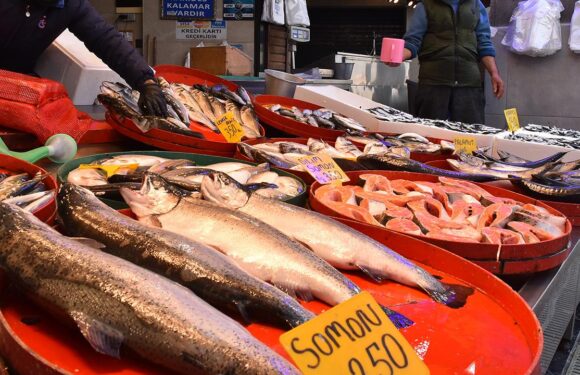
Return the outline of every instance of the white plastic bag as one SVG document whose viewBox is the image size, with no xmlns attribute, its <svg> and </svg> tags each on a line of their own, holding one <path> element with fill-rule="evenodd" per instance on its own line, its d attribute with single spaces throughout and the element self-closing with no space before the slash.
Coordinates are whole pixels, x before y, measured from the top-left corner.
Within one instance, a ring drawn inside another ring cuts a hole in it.
<svg viewBox="0 0 580 375">
<path fill-rule="evenodd" d="M 571 31 L 570 35 L 569 44 L 571 50 L 576 53 L 580 53 L 580 0 L 578 0 L 575 5 L 574 13 L 572 17 L 571 24 Z"/>
<path fill-rule="evenodd" d="M 306 0 L 285 0 L 286 18 L 286 24 L 289 26 L 302 26 L 309 27 L 310 23 L 307 6 Z"/>
<path fill-rule="evenodd" d="M 512 15 L 507 32 L 501 43 L 508 47 L 512 52 L 536 57 L 550 55 L 555 53 L 562 48 L 560 17 L 560 13 L 565 9 L 559 0 L 529 0 L 520 2 Z"/>
<path fill-rule="evenodd" d="M 274 24 L 281 25 L 285 25 L 284 4 L 284 0 L 264 0 L 263 8 L 262 21 Z"/>
</svg>

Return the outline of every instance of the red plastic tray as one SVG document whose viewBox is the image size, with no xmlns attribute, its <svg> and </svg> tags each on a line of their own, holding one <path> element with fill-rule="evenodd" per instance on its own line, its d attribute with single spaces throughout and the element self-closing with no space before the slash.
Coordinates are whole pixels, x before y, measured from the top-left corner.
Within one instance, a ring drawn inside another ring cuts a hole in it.
<svg viewBox="0 0 580 375">
<path fill-rule="evenodd" d="M 524 273 L 533 273 L 540 269 L 543 270 L 556 267 L 564 261 L 565 257 L 561 259 L 561 263 L 555 264 L 553 256 L 560 253 L 568 248 L 572 226 L 568 219 L 564 235 L 555 239 L 534 244 L 516 245 L 501 245 L 469 243 L 430 238 L 425 236 L 411 236 L 443 248 L 472 261 L 485 262 L 481 264 L 485 268 L 497 274 L 513 274 L 515 270 L 527 269 Z M 369 173 L 383 175 L 390 179 L 403 179 L 415 181 L 438 182 L 437 176 L 408 172 L 380 171 L 361 171 L 346 173 L 351 180 L 348 184 L 356 184 L 360 175 Z M 525 203 L 531 203 L 548 209 L 552 214 L 564 216 L 558 211 L 540 201 L 500 188 L 487 185 L 477 184 L 495 196 L 509 198 Z M 311 185 L 310 192 L 309 205 L 314 210 L 333 217 L 344 217 L 343 215 L 326 206 L 315 197 L 315 192 L 321 185 L 317 182 Z M 521 265 L 525 263 L 525 267 L 512 267 L 507 264 L 511 262 L 517 262 Z M 374 226 L 377 232 L 390 231 L 384 227 Z"/>
<path fill-rule="evenodd" d="M 388 282 L 378 285 L 355 273 L 346 275 L 365 290 L 369 290 L 379 302 L 388 305 L 397 305 L 396 309 L 415 321 L 415 325 L 401 332 L 423 358 L 433 375 L 456 373 L 464 373 L 467 368 L 474 365 L 478 374 L 498 374 L 502 373 L 525 374 L 538 373 L 543 340 L 540 324 L 526 302 L 507 285 L 486 271 L 444 250 L 404 235 L 392 232 L 378 232 L 371 226 L 349 221 L 343 222 L 375 238 L 405 256 L 415 261 L 447 282 L 473 286 L 475 291 L 463 308 L 455 310 L 433 302 L 422 292 L 399 284 Z M 130 357 L 121 361 L 98 354 L 92 350 L 79 333 L 64 326 L 47 315 L 22 295 L 9 290 L 0 311 L 0 348 L 7 359 L 20 373 L 49 374 L 75 373 L 84 374 L 159 374 L 168 372 Z M 252 334 L 274 350 L 288 358 L 278 341 L 282 330 L 259 324 L 252 324 L 247 327 Z M 319 302 L 303 303 L 309 309 L 318 313 L 329 307 Z M 40 317 L 40 321 L 32 327 L 21 322 L 22 317 Z"/>
<path fill-rule="evenodd" d="M 217 156 L 232 157 L 232 151 L 223 151 L 212 149 L 200 149 L 190 146 L 180 144 L 149 136 L 143 133 L 139 130 L 135 128 L 137 130 L 132 130 L 123 125 L 122 125 L 115 120 L 109 112 L 107 116 L 109 123 L 116 131 L 126 137 L 134 140 L 157 148 L 163 150 L 181 152 L 200 153 Z M 156 128 L 150 132 L 159 131 Z M 231 144 L 233 145 L 235 151 L 235 144 Z"/>
<path fill-rule="evenodd" d="M 269 110 L 266 106 L 272 104 L 279 104 L 286 107 L 296 107 L 302 110 L 306 109 L 315 110 L 323 107 L 299 100 L 285 97 L 269 95 L 259 95 L 254 98 L 255 110 L 261 122 L 277 130 L 292 136 L 307 138 L 320 138 L 326 140 L 333 141 L 338 137 L 344 135 L 345 131 L 334 130 L 315 127 L 277 114 Z"/>
<path fill-rule="evenodd" d="M 541 200 L 543 202 L 547 205 L 557 210 L 563 214 L 569 219 L 573 226 L 578 227 L 580 226 L 580 204 Z M 496 186 L 525 195 L 526 195 L 525 191 L 514 185 L 506 181 L 500 181 L 496 182 L 485 183 L 488 185 Z M 453 170 L 449 163 L 445 160 L 428 162 L 427 164 L 442 169 Z"/>
<path fill-rule="evenodd" d="M 21 173 L 27 173 L 30 175 L 34 175 L 39 172 L 40 172 L 46 175 L 43 182 L 49 190 L 57 190 L 57 185 L 56 180 L 43 169 L 35 165 L 13 157 L 1 154 L 0 155 L 0 170 L 5 170 L 14 174 Z M 54 198 L 34 212 L 34 215 L 44 222 L 53 225 L 56 217 L 56 202 Z"/>
<path fill-rule="evenodd" d="M 206 127 L 193 121 L 191 123 L 192 130 L 202 133 L 206 139 L 201 139 L 158 129 L 153 129 L 146 133 L 141 132 L 131 120 L 122 118 L 109 109 L 106 117 L 108 123 L 117 130 L 119 131 L 119 125 L 124 127 L 132 131 L 132 133 L 123 132 L 124 135 L 150 145 L 153 143 L 147 141 L 143 141 L 147 138 L 151 138 L 155 140 L 159 148 L 171 151 L 178 151 L 174 148 L 164 148 L 166 143 L 182 146 L 198 150 L 213 152 L 214 155 L 227 156 L 233 156 L 236 146 L 235 144 L 227 143 L 221 134 L 217 134 Z M 233 83 L 199 70 L 169 65 L 161 65 L 156 67 L 156 74 L 163 77 L 169 82 L 178 82 L 190 85 L 197 84 L 204 84 L 211 85 L 218 84 L 223 84 L 231 90 L 235 90 L 239 87 Z M 260 126 L 260 131 L 261 135 L 265 135 L 265 130 Z M 138 140 L 133 136 L 137 133 L 141 135 Z M 184 151 L 184 147 L 180 147 L 179 151 Z"/>
</svg>

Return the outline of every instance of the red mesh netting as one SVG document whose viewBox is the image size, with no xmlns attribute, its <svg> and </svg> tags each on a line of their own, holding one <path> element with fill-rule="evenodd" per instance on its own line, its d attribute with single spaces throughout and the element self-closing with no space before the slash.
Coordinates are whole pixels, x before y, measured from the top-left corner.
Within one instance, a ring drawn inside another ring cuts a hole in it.
<svg viewBox="0 0 580 375">
<path fill-rule="evenodd" d="M 50 136 L 59 133 L 68 134 L 78 141 L 84 135 L 93 120 L 86 114 L 76 110 L 63 85 L 57 82 L 45 79 L 28 76 L 3 70 L 0 70 L 0 126 L 32 134 L 36 136 L 40 142 L 44 143 Z"/>
</svg>

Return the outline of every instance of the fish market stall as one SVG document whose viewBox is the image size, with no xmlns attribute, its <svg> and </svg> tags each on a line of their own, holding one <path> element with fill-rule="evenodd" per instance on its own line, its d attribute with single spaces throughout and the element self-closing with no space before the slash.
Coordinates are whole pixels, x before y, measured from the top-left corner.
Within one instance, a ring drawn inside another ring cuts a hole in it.
<svg viewBox="0 0 580 375">
<path fill-rule="evenodd" d="M 122 84 L 102 83 L 100 100 L 107 106 L 107 121 L 129 139 L 79 148 L 78 158 L 60 167 L 44 160 L 40 177 L 29 171 L 18 191 L 40 194 L 33 199 L 24 194 L 7 197 L 24 207 L 50 196 L 53 210 L 58 209 L 58 233 L 16 206 L 0 202 L 0 264 L 6 272 L 0 283 L 4 297 L 0 312 L 0 354 L 21 373 L 151 374 L 158 373 L 271 373 L 298 374 L 301 363 L 280 337 L 316 322 L 326 312 L 370 293 L 382 309 L 373 315 L 411 346 L 409 353 L 433 373 L 538 373 L 553 354 L 554 341 L 564 335 L 561 326 L 572 308 L 551 312 L 547 306 L 564 299 L 571 305 L 580 281 L 574 246 L 580 233 L 563 213 L 528 195 L 478 183 L 509 180 L 517 184 L 538 183 L 538 175 L 572 187 L 578 165 L 562 158 L 571 154 L 546 155 L 546 160 L 492 160 L 496 155 L 475 149 L 472 156 L 459 153 L 453 141 L 458 135 L 476 137 L 478 146 L 497 152 L 498 131 L 484 126 L 419 120 L 385 106 L 379 108 L 338 95 L 328 102 L 251 95 L 233 84 L 203 72 L 166 66 L 157 68 L 170 113 L 168 118 L 145 116 L 139 111 L 137 93 Z M 324 156 L 351 180 L 321 186 L 309 162 Z M 60 188 L 55 197 L 31 186 L 48 173 L 57 175 Z M 311 350 L 321 362 L 330 357 L 313 337 Z M 266 139 L 270 128 L 303 138 Z M 439 157 L 449 165 L 435 167 L 427 163 Z M 56 307 L 72 325 L 49 313 Z M 327 341 L 347 339 L 329 331 Z M 14 163 L 0 167 L 18 173 Z M 355 363 L 344 354 L 339 361 Z M 302 207 L 309 195 L 310 210 Z M 511 286 L 489 273 L 501 275 Z M 150 151 L 148 144 L 165 150 Z"/>
</svg>

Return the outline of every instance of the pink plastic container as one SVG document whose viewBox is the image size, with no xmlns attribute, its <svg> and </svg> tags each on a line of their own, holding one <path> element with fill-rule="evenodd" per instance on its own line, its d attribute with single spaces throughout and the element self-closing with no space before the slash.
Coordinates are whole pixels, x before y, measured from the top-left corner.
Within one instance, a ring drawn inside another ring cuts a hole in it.
<svg viewBox="0 0 580 375">
<path fill-rule="evenodd" d="M 383 38 L 381 53 L 381 61 L 388 63 L 403 63 L 403 54 L 405 42 L 403 39 Z"/>
</svg>

